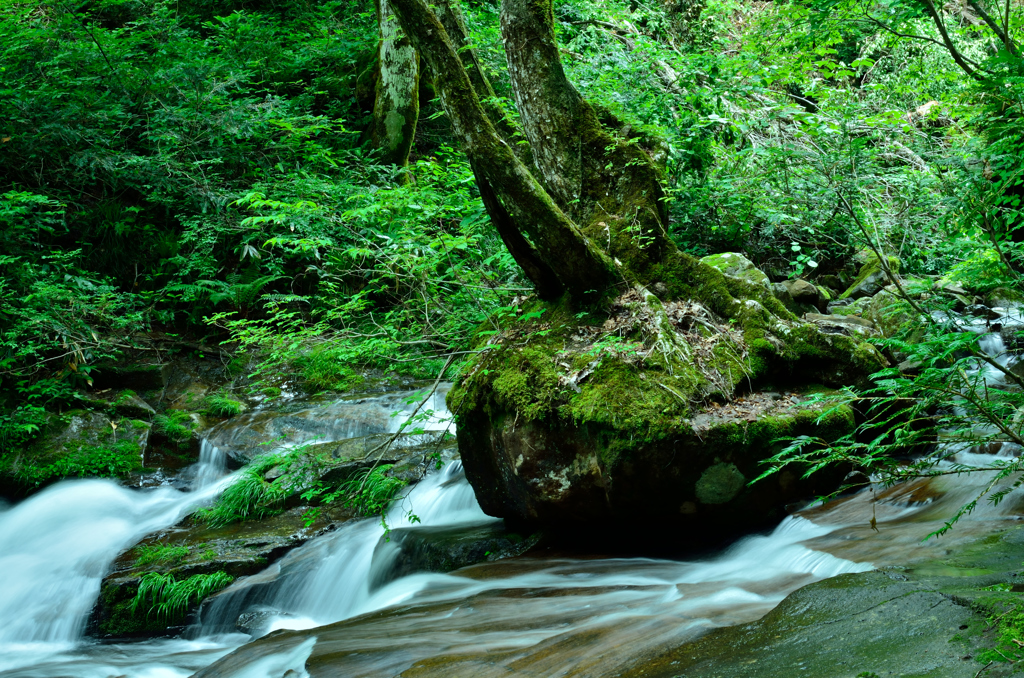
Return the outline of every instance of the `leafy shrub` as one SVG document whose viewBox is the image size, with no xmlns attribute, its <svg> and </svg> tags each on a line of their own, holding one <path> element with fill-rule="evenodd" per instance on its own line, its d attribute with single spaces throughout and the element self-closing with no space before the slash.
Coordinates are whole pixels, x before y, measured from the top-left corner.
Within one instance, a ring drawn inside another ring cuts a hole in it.
<svg viewBox="0 0 1024 678">
<path fill-rule="evenodd" d="M 0 474 L 11 476 L 18 484 L 29 488 L 41 486 L 60 479 L 72 477 L 103 477 L 122 478 L 141 467 L 141 457 L 138 443 L 134 440 L 125 440 L 107 445 L 82 445 L 52 461 L 44 464 L 36 464 L 32 458 L 16 454 L 12 452 L 0 458 Z"/>
<path fill-rule="evenodd" d="M 153 427 L 155 432 L 162 434 L 167 437 L 170 441 L 180 448 L 187 447 L 193 438 L 194 430 L 194 423 L 189 413 L 181 410 L 170 410 L 165 414 L 157 415 L 154 419 Z"/>
<path fill-rule="evenodd" d="M 140 579 L 138 591 L 129 607 L 133 614 L 138 614 L 140 608 L 144 608 L 147 618 L 152 615 L 169 622 L 174 622 L 182 618 L 190 607 L 212 594 L 228 586 L 235 579 L 221 570 L 210 574 L 198 574 L 179 581 L 172 574 L 148 573 Z"/>
<path fill-rule="evenodd" d="M 325 347 L 319 347 L 297 362 L 302 370 L 303 379 L 308 390 L 315 393 L 326 391 L 344 392 L 357 387 L 362 384 L 364 378 L 347 365 L 348 352 L 343 349 Z"/>
<path fill-rule="evenodd" d="M 393 465 L 385 464 L 356 475 L 340 485 L 338 490 L 341 496 L 345 497 L 344 501 L 345 505 L 356 509 L 360 515 L 384 515 L 389 507 L 401 490 L 408 485 L 407 481 L 386 475 Z"/>
<path fill-rule="evenodd" d="M 283 503 L 289 492 L 286 480 L 282 480 L 283 476 L 272 481 L 265 480 L 264 476 L 270 469 L 289 462 L 288 456 L 271 454 L 256 459 L 243 469 L 233 483 L 227 487 L 211 507 L 198 510 L 194 515 L 212 527 L 223 527 L 233 523 L 248 520 L 256 520 L 279 513 Z"/>
</svg>

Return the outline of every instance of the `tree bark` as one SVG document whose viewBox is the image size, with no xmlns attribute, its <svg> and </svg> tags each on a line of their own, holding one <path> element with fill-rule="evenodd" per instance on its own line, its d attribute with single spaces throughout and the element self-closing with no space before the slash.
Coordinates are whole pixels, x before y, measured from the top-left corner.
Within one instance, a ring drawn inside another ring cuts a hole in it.
<svg viewBox="0 0 1024 678">
<path fill-rule="evenodd" d="M 565 75 L 555 39 L 551 1 L 502 0 L 500 11 L 501 29 L 515 101 L 525 134 L 529 140 L 536 171 L 542 182 L 563 209 L 570 209 L 581 197 L 583 176 L 580 132 L 584 103 L 581 96 Z"/>
<path fill-rule="evenodd" d="M 600 243 L 606 253 L 625 267 L 637 280 L 649 283 L 648 269 L 676 251 L 666 233 L 667 218 L 660 172 L 647 150 L 633 140 L 611 133 L 624 127 L 610 113 L 598 114 L 566 77 L 555 38 L 552 0 L 502 0 L 500 16 L 512 87 L 524 134 L 529 138 L 534 167 L 551 194 L 587 237 Z"/>
<path fill-rule="evenodd" d="M 401 167 L 406 167 L 415 135 L 419 111 L 419 58 L 416 50 L 402 30 L 392 11 L 390 0 L 377 0 L 377 13 L 381 36 L 379 51 L 380 76 L 377 82 L 374 107 L 373 140 L 382 153 L 381 161 Z"/>
<path fill-rule="evenodd" d="M 576 299 L 584 299 L 604 291 L 618 279 L 614 264 L 577 227 L 558 206 L 500 136 L 488 117 L 466 70 L 445 28 L 423 0 L 390 0 L 396 16 L 412 43 L 435 77 L 435 86 L 444 109 L 451 120 L 454 132 L 477 173 L 493 191 L 495 201 L 506 211 L 516 231 L 529 237 L 539 257 L 566 291 Z M 534 284 L 544 284 L 535 278 Z"/>
</svg>

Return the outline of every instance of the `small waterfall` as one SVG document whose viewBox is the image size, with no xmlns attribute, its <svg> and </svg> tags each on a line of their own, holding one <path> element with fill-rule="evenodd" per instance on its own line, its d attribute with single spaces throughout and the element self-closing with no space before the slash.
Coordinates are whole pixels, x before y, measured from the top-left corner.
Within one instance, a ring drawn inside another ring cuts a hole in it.
<svg viewBox="0 0 1024 678">
<path fill-rule="evenodd" d="M 228 458 L 226 454 L 212 443 L 208 438 L 203 438 L 201 442 L 199 462 L 190 467 L 188 474 L 191 489 L 198 490 L 208 487 L 215 483 L 227 473 L 227 466 Z"/>
<path fill-rule="evenodd" d="M 204 632 L 231 630 L 240 614 L 251 609 L 263 609 L 280 616 L 267 629 L 309 627 L 330 623 L 391 604 L 375 594 L 373 582 L 384 580 L 397 552 L 397 547 L 384 540 L 386 531 L 383 523 L 375 518 L 347 524 L 337 532 L 317 540 L 293 552 L 263 573 L 242 581 L 219 595 L 202 615 Z M 429 475 L 394 504 L 387 514 L 387 527 L 393 529 L 417 525 L 426 527 L 496 522 L 481 511 L 459 461 L 452 461 L 440 472 Z"/>
<path fill-rule="evenodd" d="M 0 571 L 4 576 L 3 593 L 0 597 L 0 672 L 8 661 L 17 662 L 16 656 L 39 655 L 68 648 L 80 639 L 100 589 L 101 580 L 117 555 L 146 535 L 178 522 L 198 504 L 214 498 L 230 480 L 222 477 L 223 459 L 219 459 L 215 448 L 204 446 L 207 455 L 193 467 L 196 491 L 184 493 L 166 486 L 147 491 L 132 490 L 107 479 L 63 481 L 10 508 L 0 507 Z"/>
</svg>

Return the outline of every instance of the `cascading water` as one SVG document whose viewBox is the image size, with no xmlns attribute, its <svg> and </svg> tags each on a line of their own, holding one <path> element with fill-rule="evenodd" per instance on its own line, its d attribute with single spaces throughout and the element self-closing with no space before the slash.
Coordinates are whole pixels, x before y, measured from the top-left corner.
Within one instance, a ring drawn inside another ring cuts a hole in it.
<svg viewBox="0 0 1024 678">
<path fill-rule="evenodd" d="M 418 661 L 443 654 L 499 654 L 541 664 L 537 676 L 573 671 L 578 675 L 606 675 L 637 652 L 683 641 L 710 627 L 745 622 L 763 615 L 794 589 L 821 578 L 871 568 L 862 561 L 893 562 L 898 554 L 865 548 L 867 538 L 845 524 L 868 522 L 876 507 L 867 500 L 855 500 L 838 510 L 820 509 L 785 520 L 772 534 L 745 538 L 716 557 L 697 562 L 626 558 L 600 559 L 526 558 L 482 564 L 451 574 L 420 573 L 397 577 L 389 574 L 400 545 L 383 539 L 384 529 L 377 519 L 350 523 L 295 550 L 260 574 L 239 581 L 205 606 L 199 638 L 105 645 L 80 642 L 80 635 L 103 575 L 116 555 L 147 533 L 174 523 L 197 503 L 212 497 L 224 485 L 225 449 L 209 440 L 189 478 L 194 491 L 186 494 L 166 487 L 139 493 L 102 480 L 65 482 L 13 507 L 0 507 L 0 572 L 8 576 L 0 602 L 0 671 L 11 678 L 109 678 L 185 678 L 250 640 L 245 634 L 211 635 L 231 631 L 239 614 L 256 610 L 265 615 L 264 629 L 304 629 L 342 620 L 343 641 L 324 639 L 334 626 L 289 641 L 239 665 L 227 657 L 207 675 L 237 678 L 276 678 L 306 675 L 303 666 L 318 642 L 328 642 L 346 657 L 345 676 L 391 676 Z M 420 482 L 388 514 L 388 525 L 403 530 L 494 522 L 481 512 L 457 461 Z M 899 530 L 899 518 L 939 511 L 934 505 L 902 500 L 902 495 L 878 504 L 879 523 L 889 521 L 890 536 Z M 922 524 L 907 525 L 905 540 L 885 542 L 903 558 L 909 545 L 920 543 Z M 356 401 L 364 414 L 379 405 Z M 239 441 L 241 437 L 225 430 L 221 439 Z M 561 642 L 572 650 L 551 652 Z M 333 417 L 341 407 L 324 407 Z M 388 608 L 370 617 L 358 615 Z"/>
<path fill-rule="evenodd" d="M 279 628 L 307 628 L 340 620 L 394 603 L 394 596 L 383 596 L 372 590 L 372 583 L 385 577 L 398 548 L 385 540 L 385 526 L 380 520 L 366 520 L 346 525 L 340 530 L 294 551 L 260 575 L 248 578 L 219 595 L 203 616 L 203 625 L 208 630 L 221 631 L 232 629 L 238 616 L 248 608 L 264 608 L 285 615 L 276 619 L 267 630 Z M 388 528 L 397 528 L 463 525 L 498 522 L 482 512 L 462 471 L 461 461 L 454 461 L 419 483 L 389 510 L 386 520 Z"/>
<path fill-rule="evenodd" d="M 147 534 L 177 522 L 195 506 L 219 494 L 227 480 L 221 478 L 224 460 L 218 459 L 214 447 L 194 469 L 195 491 L 187 493 L 164 487 L 142 493 L 106 480 L 67 481 L 49 488 L 0 513 L 0 571 L 3 575 L 3 588 L 0 597 L 0 671 L 72 647 L 79 638 L 99 592 L 101 582 L 115 556 Z"/>
</svg>

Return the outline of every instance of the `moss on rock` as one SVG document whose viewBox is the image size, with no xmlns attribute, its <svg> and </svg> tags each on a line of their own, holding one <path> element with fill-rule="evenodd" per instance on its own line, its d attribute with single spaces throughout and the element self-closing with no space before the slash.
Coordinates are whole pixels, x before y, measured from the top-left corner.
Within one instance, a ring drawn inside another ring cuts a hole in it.
<svg viewBox="0 0 1024 678">
<path fill-rule="evenodd" d="M 542 310 L 538 301 L 523 307 L 524 318 L 493 338 L 448 395 L 449 408 L 459 413 L 458 437 L 466 471 L 486 512 L 515 520 L 546 523 L 669 517 L 710 526 L 746 527 L 778 515 L 780 504 L 814 488 L 793 478 L 725 490 L 728 479 L 758 477 L 760 461 L 771 454 L 774 440 L 806 433 L 832 439 L 853 430 L 852 414 L 822 418 L 821 411 L 801 405 L 798 397 L 779 400 L 756 392 L 757 384 L 854 383 L 885 364 L 875 348 L 846 336 L 821 333 L 815 326 L 795 321 L 765 288 L 727 277 L 712 267 L 696 264 L 711 285 L 721 285 L 722 295 L 709 304 L 694 300 L 660 300 L 640 288 L 621 295 L 600 312 L 577 316 L 564 302 Z M 712 475 L 700 480 L 709 467 L 735 469 L 735 474 Z"/>
</svg>

